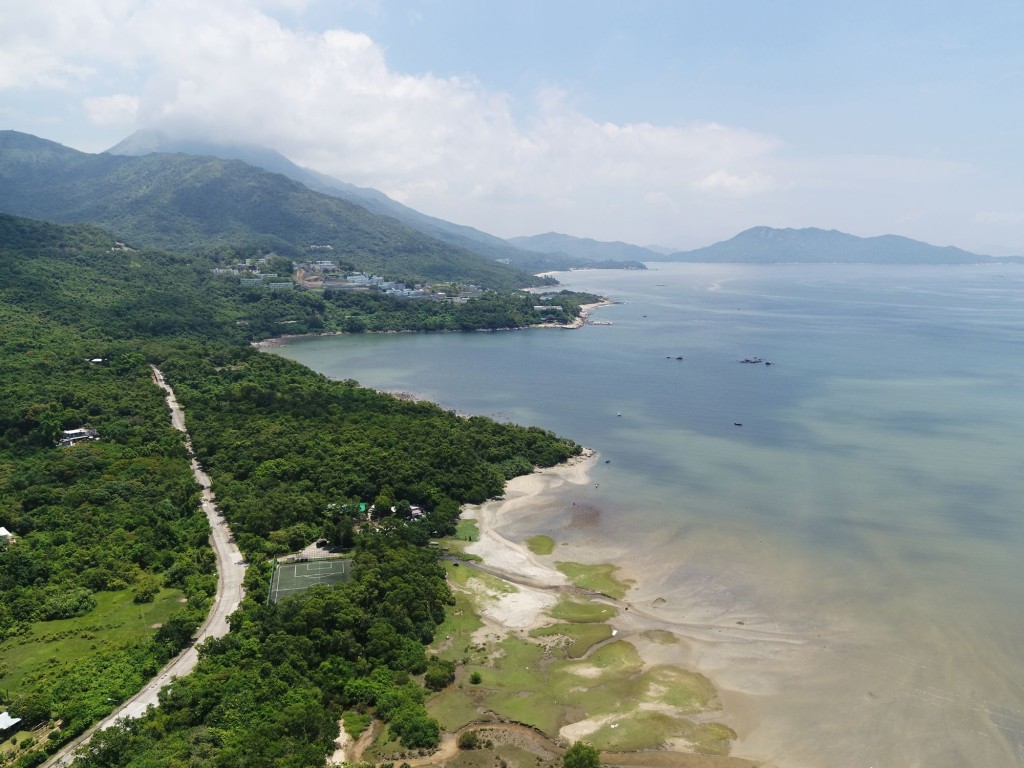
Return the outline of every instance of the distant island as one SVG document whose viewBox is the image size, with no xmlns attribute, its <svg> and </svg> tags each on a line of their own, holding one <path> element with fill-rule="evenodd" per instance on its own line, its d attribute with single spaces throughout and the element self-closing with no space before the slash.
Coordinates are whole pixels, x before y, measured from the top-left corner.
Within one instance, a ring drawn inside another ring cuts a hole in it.
<svg viewBox="0 0 1024 768">
<path fill-rule="evenodd" d="M 758 264 L 801 263 L 940 264 L 1023 263 L 1024 256 L 998 257 L 977 254 L 950 246 L 937 246 L 896 235 L 886 235 L 864 238 L 838 231 L 815 228 L 777 228 L 758 226 L 746 230 L 727 240 L 694 250 L 669 252 L 618 242 L 604 242 L 557 233 L 513 238 L 509 241 L 520 248 L 563 252 L 578 258 L 609 258 L 638 260 L 644 262 L 738 263 Z"/>
</svg>

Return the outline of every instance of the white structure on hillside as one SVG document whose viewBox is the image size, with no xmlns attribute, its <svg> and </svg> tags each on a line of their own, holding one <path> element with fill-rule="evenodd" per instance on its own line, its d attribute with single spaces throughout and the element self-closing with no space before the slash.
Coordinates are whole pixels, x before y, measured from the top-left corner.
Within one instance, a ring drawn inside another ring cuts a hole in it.
<svg viewBox="0 0 1024 768">
<path fill-rule="evenodd" d="M 57 447 L 68 447 L 87 440 L 98 440 L 99 436 L 96 430 L 87 428 L 80 428 L 69 430 L 63 430 L 62 435 L 62 439 L 57 442 Z"/>
</svg>

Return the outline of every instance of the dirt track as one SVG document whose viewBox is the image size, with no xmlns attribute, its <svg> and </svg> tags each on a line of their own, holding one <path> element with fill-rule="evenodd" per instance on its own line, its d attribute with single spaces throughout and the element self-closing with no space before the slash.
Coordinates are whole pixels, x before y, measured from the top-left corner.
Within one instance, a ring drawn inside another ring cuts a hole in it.
<svg viewBox="0 0 1024 768">
<path fill-rule="evenodd" d="M 211 533 L 210 541 L 216 557 L 218 581 L 216 594 L 210 612 L 194 637 L 192 644 L 171 661 L 135 695 L 123 703 L 111 714 L 65 746 L 41 765 L 45 768 L 68 765 L 74 759 L 74 751 L 88 742 L 94 733 L 112 725 L 120 718 L 140 718 L 150 706 L 158 706 L 158 690 L 174 679 L 186 676 L 192 672 L 198 660 L 197 646 L 209 637 L 223 637 L 230 630 L 226 618 L 237 609 L 243 596 L 244 561 L 227 525 L 216 505 L 209 478 L 196 460 L 186 428 L 184 414 L 173 391 L 158 368 L 152 367 L 154 382 L 165 391 L 173 428 L 184 433 L 195 479 L 202 487 L 201 505 L 210 525 Z"/>
</svg>

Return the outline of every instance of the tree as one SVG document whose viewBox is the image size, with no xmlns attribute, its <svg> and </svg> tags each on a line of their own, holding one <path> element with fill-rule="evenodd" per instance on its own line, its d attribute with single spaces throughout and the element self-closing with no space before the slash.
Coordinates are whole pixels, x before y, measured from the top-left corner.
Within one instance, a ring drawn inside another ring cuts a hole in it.
<svg viewBox="0 0 1024 768">
<path fill-rule="evenodd" d="M 37 692 L 27 692 L 17 696 L 10 702 L 10 710 L 13 715 L 23 720 L 23 728 L 31 728 L 49 719 L 51 707 L 51 702 L 44 694 Z"/>
<path fill-rule="evenodd" d="M 563 754 L 563 768 L 600 768 L 600 759 L 598 750 L 593 746 L 585 742 L 576 742 Z"/>
<path fill-rule="evenodd" d="M 455 676 L 455 664 L 451 661 L 434 658 L 429 663 L 424 679 L 424 683 L 426 687 L 433 691 L 439 691 L 454 682 Z"/>
</svg>

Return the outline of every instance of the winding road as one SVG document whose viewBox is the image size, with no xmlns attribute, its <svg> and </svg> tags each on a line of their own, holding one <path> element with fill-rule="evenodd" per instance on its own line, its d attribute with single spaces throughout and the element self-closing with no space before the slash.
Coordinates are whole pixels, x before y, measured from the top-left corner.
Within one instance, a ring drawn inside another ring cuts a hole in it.
<svg viewBox="0 0 1024 768">
<path fill-rule="evenodd" d="M 197 461 L 186 427 L 184 413 L 175 396 L 160 370 L 151 365 L 155 383 L 164 390 L 171 415 L 172 426 L 185 434 L 185 440 L 195 480 L 202 486 L 201 505 L 211 527 L 211 544 L 215 553 L 217 565 L 217 589 L 210 612 L 189 646 L 173 659 L 135 695 L 123 703 L 112 713 L 66 745 L 42 764 L 44 768 L 54 768 L 71 764 L 75 750 L 88 742 L 94 733 L 110 726 L 121 718 L 137 718 L 143 715 L 150 706 L 158 706 L 158 692 L 167 683 L 190 674 L 198 661 L 197 646 L 210 637 L 222 637 L 229 631 L 228 616 L 238 608 L 243 596 L 244 560 L 221 513 L 217 508 L 209 477 Z"/>
</svg>

